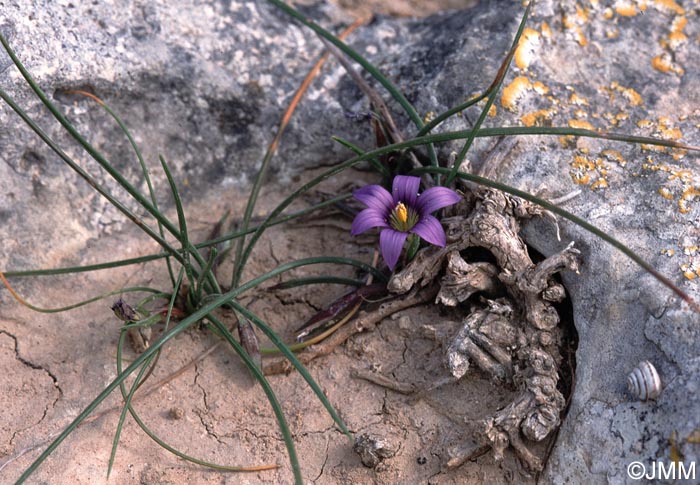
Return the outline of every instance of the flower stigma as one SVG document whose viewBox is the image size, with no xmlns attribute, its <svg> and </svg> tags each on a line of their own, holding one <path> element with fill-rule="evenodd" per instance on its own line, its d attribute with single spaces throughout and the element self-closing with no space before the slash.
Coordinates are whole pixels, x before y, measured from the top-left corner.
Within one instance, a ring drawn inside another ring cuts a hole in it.
<svg viewBox="0 0 700 485">
<path fill-rule="evenodd" d="M 406 223 L 408 215 L 408 211 L 405 205 L 401 202 L 399 202 L 395 209 L 396 214 L 399 221 L 403 223 Z"/>
<path fill-rule="evenodd" d="M 409 208 L 402 202 L 399 202 L 392 211 L 389 218 L 389 222 L 392 228 L 398 231 L 406 232 L 413 228 L 418 223 L 419 216 L 415 211 Z"/>
</svg>

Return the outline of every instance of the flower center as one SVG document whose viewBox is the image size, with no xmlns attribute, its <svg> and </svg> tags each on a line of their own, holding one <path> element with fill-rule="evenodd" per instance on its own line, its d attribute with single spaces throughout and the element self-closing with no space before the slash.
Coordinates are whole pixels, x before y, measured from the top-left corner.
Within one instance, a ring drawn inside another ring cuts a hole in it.
<svg viewBox="0 0 700 485">
<path fill-rule="evenodd" d="M 414 210 L 407 207 L 403 202 L 399 202 L 392 211 L 389 218 L 389 222 L 392 228 L 401 232 L 407 232 L 417 224 L 419 216 Z"/>
</svg>

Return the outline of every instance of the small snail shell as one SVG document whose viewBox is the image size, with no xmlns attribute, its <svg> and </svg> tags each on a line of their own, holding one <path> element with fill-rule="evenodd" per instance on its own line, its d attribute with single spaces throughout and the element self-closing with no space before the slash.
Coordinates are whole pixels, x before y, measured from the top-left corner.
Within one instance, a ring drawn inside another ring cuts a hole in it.
<svg viewBox="0 0 700 485">
<path fill-rule="evenodd" d="M 649 399 L 654 399 L 660 395 L 662 390 L 662 385 L 660 377 L 654 366 L 648 361 L 643 361 L 628 375 L 628 388 L 629 392 L 641 401 L 645 401 Z"/>
</svg>

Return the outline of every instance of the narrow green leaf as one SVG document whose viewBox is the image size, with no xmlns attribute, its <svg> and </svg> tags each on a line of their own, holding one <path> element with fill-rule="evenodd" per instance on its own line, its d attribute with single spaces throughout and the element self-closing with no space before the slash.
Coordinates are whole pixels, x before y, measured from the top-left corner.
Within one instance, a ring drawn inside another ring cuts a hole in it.
<svg viewBox="0 0 700 485">
<path fill-rule="evenodd" d="M 182 246 L 181 251 L 184 260 L 183 264 L 191 290 L 194 290 L 195 284 L 194 272 L 190 260 L 190 244 L 185 215 L 178 189 L 171 172 L 163 156 L 159 155 L 160 162 L 169 184 L 172 196 L 175 203 L 178 218 L 180 233 L 180 241 Z"/>
<path fill-rule="evenodd" d="M 224 305 L 228 304 L 243 293 L 258 286 L 268 280 L 293 269 L 319 263 L 311 260 L 320 258 L 309 258 L 311 259 L 294 261 L 281 265 L 274 269 L 243 284 L 239 287 L 217 297 L 212 301 L 202 306 L 180 322 L 168 332 L 165 333 L 137 358 L 107 386 L 101 392 L 51 443 L 20 477 L 17 483 L 20 484 L 27 480 L 34 472 L 63 441 L 68 436 L 76 429 L 78 425 L 94 411 L 115 388 L 137 369 L 151 356 L 173 338 L 203 318 L 209 318 L 212 311 Z"/>
<path fill-rule="evenodd" d="M 352 151 L 357 155 L 362 155 L 366 152 L 359 147 L 349 141 L 337 136 L 331 136 L 331 140 L 332 139 Z M 369 160 L 372 165 L 378 172 L 384 176 L 388 177 L 392 176 L 390 172 L 377 158 L 373 158 Z"/>
<path fill-rule="evenodd" d="M 321 276 L 317 277 L 307 277 L 288 280 L 269 288 L 271 290 L 276 290 L 289 289 L 301 286 L 319 284 L 334 284 L 352 286 L 361 286 L 365 285 L 365 281 L 349 278 L 326 276 Z"/>
<path fill-rule="evenodd" d="M 335 410 L 319 386 L 302 363 L 298 359 L 290 349 L 269 326 L 264 323 L 259 317 L 236 301 L 232 301 L 231 304 L 236 310 L 255 324 L 272 342 L 297 370 L 311 388 L 326 409 L 329 414 L 347 437 L 352 441 L 353 438 L 342 420 L 337 414 Z"/>
<path fill-rule="evenodd" d="M 503 191 L 532 202 L 572 222 L 604 240 L 627 256 L 684 300 L 696 311 L 700 313 L 700 306 L 688 295 L 646 261 L 618 240 L 584 220 L 565 210 L 545 200 L 515 188 L 475 175 L 457 171 L 457 177 Z M 428 172 L 448 173 L 442 168 L 424 167 L 413 171 L 417 174 Z"/>
<path fill-rule="evenodd" d="M 168 253 L 161 252 L 156 254 L 121 260 L 96 264 L 63 268 L 17 271 L 14 270 L 3 272 L 6 277 L 11 277 L 18 278 L 23 277 L 46 276 L 94 271 L 144 263 L 168 257 Z M 342 194 L 305 209 L 292 213 L 269 222 L 266 227 L 269 227 L 287 222 L 294 219 L 307 215 L 317 210 L 337 203 L 346 200 L 351 197 L 351 194 Z M 239 231 L 227 234 L 218 238 L 203 242 L 195 245 L 196 248 L 201 249 L 213 246 L 242 236 L 242 235 L 254 233 L 260 226 L 253 226 L 244 231 Z"/>
<path fill-rule="evenodd" d="M 159 211 L 157 200 L 152 182 L 150 177 L 150 173 L 139 148 L 126 125 L 116 113 L 112 110 L 110 106 L 105 103 L 100 99 L 96 98 L 98 102 L 110 115 L 116 122 L 128 140 L 137 158 L 146 182 L 148 189 L 150 198 L 154 208 Z M 175 278 L 170 257 L 166 255 L 166 264 L 172 286 L 175 286 Z M 157 221 L 160 236 L 164 239 L 165 237 L 163 225 L 160 221 Z"/>
<path fill-rule="evenodd" d="M 303 479 L 295 448 L 293 439 L 280 404 L 275 394 L 261 370 L 248 355 L 243 348 L 234 338 L 223 323 L 212 315 L 208 315 L 208 318 L 226 340 L 239 355 L 255 378 L 259 382 L 265 393 L 276 417 L 286 445 L 295 480 L 296 485 L 303 485 Z M 230 303 L 235 304 L 235 300 Z"/>
<path fill-rule="evenodd" d="M 389 94 L 397 101 L 417 128 L 419 130 L 423 128 L 424 124 L 422 120 L 411 103 L 407 100 L 401 91 L 372 64 L 356 51 L 350 47 L 331 33 L 307 18 L 302 14 L 280 0 L 267 0 L 272 4 L 297 20 L 337 47 L 345 54 L 359 64 L 386 89 Z M 432 165 L 438 166 L 437 156 L 433 147 L 428 143 L 429 157 Z"/>
<path fill-rule="evenodd" d="M 471 146 L 489 111 L 494 102 L 507 73 L 526 24 L 530 11 L 536 0 L 530 0 L 524 12 L 517 32 L 507 56 L 500 69 L 490 91 L 485 105 L 480 114 L 480 115 L 464 145 L 455 159 L 452 169 L 446 180 L 446 185 L 450 185 L 454 179 Z"/>
</svg>

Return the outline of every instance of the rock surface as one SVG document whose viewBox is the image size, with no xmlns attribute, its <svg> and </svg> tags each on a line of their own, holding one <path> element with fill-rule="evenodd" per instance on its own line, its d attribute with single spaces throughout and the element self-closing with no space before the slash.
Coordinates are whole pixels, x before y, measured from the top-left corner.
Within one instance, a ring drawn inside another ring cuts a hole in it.
<svg viewBox="0 0 700 485">
<path fill-rule="evenodd" d="M 99 149 L 133 180 L 140 180 L 135 159 L 117 127 L 92 102 L 64 93 L 69 89 L 89 89 L 113 107 L 127 123 L 151 163 L 163 152 L 190 201 L 247 187 L 287 103 L 322 47 L 312 34 L 263 2 L 171 3 L 124 1 L 114 4 L 78 2 L 16 2 L 2 7 L 0 28 L 37 81 Z M 552 223 L 544 220 L 526 226 L 525 240 L 545 255 L 559 251 L 573 240 L 584 255 L 581 275 L 564 275 L 572 299 L 579 338 L 575 392 L 543 478 L 554 483 L 626 483 L 629 462 L 668 462 L 679 455 L 686 464 L 699 461 L 700 405 L 700 317 L 622 254 L 571 223 L 561 222 L 562 241 L 558 243 Z M 700 145 L 700 83 L 697 9 L 688 2 L 568 2 L 538 1 L 511 71 L 486 126 L 519 125 L 571 126 L 674 139 Z M 468 157 L 476 167 L 489 156 L 504 157 L 497 179 L 552 199 L 580 188 L 581 194 L 562 205 L 630 246 L 694 298 L 700 301 L 700 214 L 697 154 L 601 140 L 536 136 L 503 141 L 479 140 Z M 95 237 L 125 228 L 124 219 L 46 149 L 6 106 L 0 109 L 0 216 L 2 241 L 0 268 L 31 268 L 77 264 Z M 517 28 L 522 9 L 519 2 L 483 2 L 469 11 L 443 14 L 420 20 L 378 19 L 354 33 L 349 42 L 368 57 L 403 90 L 421 116 L 438 113 L 479 93 L 490 84 Z M 329 138 L 336 134 L 370 148 L 372 137 L 367 126 L 345 117 L 345 111 L 367 111 L 367 102 L 340 66 L 333 62 L 311 86 L 285 137 L 272 170 L 277 180 L 288 181 L 302 169 L 337 163 L 348 153 Z M 98 170 L 44 113 L 3 54 L 0 58 L 0 86 L 14 96 L 44 128 L 92 171 Z M 637 402 L 626 391 L 626 376 L 642 360 L 649 360 L 659 369 L 665 389 L 656 401 Z M 340 19 L 336 11 L 324 6 L 306 9 L 309 16 L 327 26 Z M 479 113 L 470 111 L 445 123 L 441 130 L 467 129 Z M 460 145 L 455 142 L 439 147 L 443 159 Z M 156 183 L 165 194 L 164 177 L 154 168 Z M 407 135 L 414 132 L 402 116 L 396 116 Z M 6 291 L 1 291 L 0 305 L 13 305 Z M 97 178 L 116 192 L 116 185 L 103 174 Z"/>
</svg>

